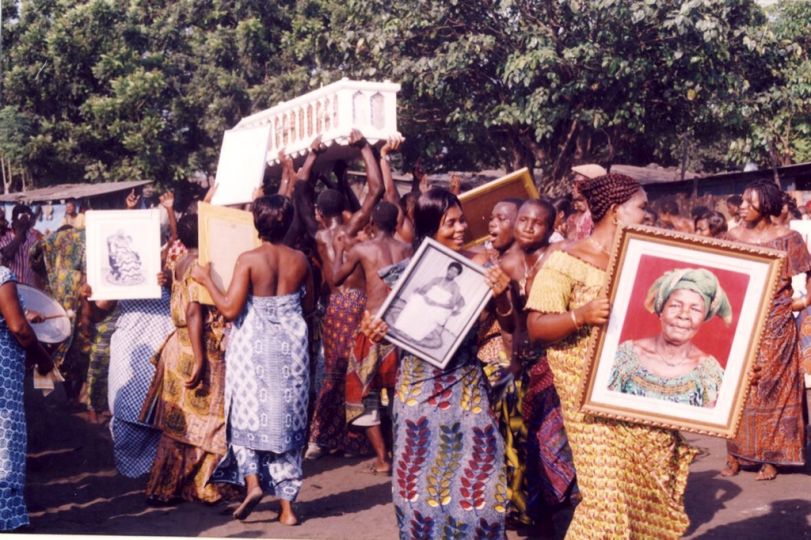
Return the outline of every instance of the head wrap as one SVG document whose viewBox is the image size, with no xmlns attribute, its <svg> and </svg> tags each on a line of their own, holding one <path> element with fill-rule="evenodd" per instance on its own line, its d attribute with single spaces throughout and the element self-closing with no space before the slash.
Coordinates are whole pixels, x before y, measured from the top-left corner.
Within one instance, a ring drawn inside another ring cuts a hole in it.
<svg viewBox="0 0 811 540">
<path fill-rule="evenodd" d="M 605 175 L 609 172 L 604 168 L 597 164 L 589 164 L 580 165 L 571 167 L 572 171 L 585 177 L 589 179 L 593 179 Z"/>
<path fill-rule="evenodd" d="M 704 301 L 705 316 L 704 320 L 706 321 L 717 315 L 728 325 L 732 320 L 732 309 L 726 293 L 721 287 L 717 278 L 713 273 L 705 269 L 676 269 L 665 273 L 655 281 L 648 292 L 644 305 L 647 310 L 657 315 L 661 313 L 668 298 L 675 290 L 684 289 L 692 291 L 700 295 Z"/>
</svg>

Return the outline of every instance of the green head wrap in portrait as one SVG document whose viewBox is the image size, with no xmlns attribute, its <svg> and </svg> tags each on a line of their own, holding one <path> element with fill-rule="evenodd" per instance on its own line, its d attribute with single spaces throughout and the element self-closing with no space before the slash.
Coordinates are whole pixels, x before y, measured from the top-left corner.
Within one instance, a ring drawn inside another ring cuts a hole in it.
<svg viewBox="0 0 811 540">
<path fill-rule="evenodd" d="M 716 276 L 707 269 L 676 269 L 665 273 L 654 282 L 647 295 L 644 306 L 650 313 L 660 314 L 668 297 L 677 289 L 686 289 L 698 293 L 704 299 L 705 313 L 705 321 L 717 315 L 727 324 L 731 323 L 733 314 L 727 295 L 720 285 Z"/>
</svg>

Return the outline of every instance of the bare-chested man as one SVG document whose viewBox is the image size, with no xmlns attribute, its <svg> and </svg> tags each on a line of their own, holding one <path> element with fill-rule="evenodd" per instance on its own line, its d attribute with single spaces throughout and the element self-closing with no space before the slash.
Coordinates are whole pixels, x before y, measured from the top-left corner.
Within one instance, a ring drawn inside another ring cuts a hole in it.
<svg viewBox="0 0 811 540">
<path fill-rule="evenodd" d="M 318 392 L 312 419 L 309 444 L 306 457 L 317 458 L 326 450 L 340 450 L 350 454 L 368 453 L 369 447 L 364 434 L 347 431 L 344 409 L 344 390 L 349 351 L 353 334 L 361 319 L 366 302 L 364 281 L 361 269 L 357 269 L 338 285 L 325 274 L 325 280 L 330 292 L 325 313 L 322 322 L 322 340 L 324 352 L 324 381 Z M 383 186 L 378 165 L 371 147 L 358 130 L 353 130 L 350 136 L 350 144 L 359 147 L 366 168 L 368 191 L 359 210 L 346 219 L 344 212 L 346 206 L 345 197 L 338 190 L 328 189 L 321 192 L 316 201 L 316 217 L 321 228 L 316 235 L 316 244 L 323 267 L 331 267 L 336 259 L 336 243 L 354 244 L 358 233 L 368 222 L 374 208 L 383 195 Z"/>
<path fill-rule="evenodd" d="M 393 388 L 397 364 L 396 348 L 389 343 L 373 344 L 362 332 L 357 332 L 350 352 L 346 386 L 346 409 L 347 421 L 353 425 L 366 428 L 366 434 L 375 451 L 376 460 L 370 469 L 377 473 L 389 473 L 392 468 L 387 456 L 379 418 L 379 396 L 381 388 Z M 334 282 L 341 283 L 356 270 L 360 270 L 364 280 L 366 296 L 366 310 L 373 314 L 379 310 L 388 295 L 389 289 L 380 277 L 379 272 L 409 257 L 412 252 L 412 246 L 394 238 L 398 217 L 398 207 L 386 201 L 380 201 L 373 214 L 374 239 L 356 244 L 349 249 L 343 257 L 345 243 L 339 243 L 335 262 L 329 271 Z"/>
</svg>

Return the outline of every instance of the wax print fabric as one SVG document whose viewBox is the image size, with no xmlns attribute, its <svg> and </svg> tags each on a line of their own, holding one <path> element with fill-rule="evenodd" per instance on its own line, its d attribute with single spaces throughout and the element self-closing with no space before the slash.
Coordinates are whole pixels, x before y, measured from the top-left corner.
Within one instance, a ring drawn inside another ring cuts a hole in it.
<svg viewBox="0 0 811 540">
<path fill-rule="evenodd" d="M 27 434 L 23 397 L 25 366 L 25 352 L 9 329 L 4 319 L 0 318 L 0 392 L 3 398 L 4 404 L 0 410 L 0 530 L 10 531 L 30 523 L 24 498 Z M 0 286 L 12 282 L 16 283 L 16 276 L 6 266 L 0 266 Z"/>
<path fill-rule="evenodd" d="M 554 384 L 560 397 L 566 431 L 572 452 L 582 499 L 577 506 L 567 534 L 567 539 L 638 538 L 660 539 L 681 537 L 689 524 L 683 501 L 689 466 L 695 453 L 677 431 L 662 429 L 596 417 L 579 412 L 578 394 L 593 333 L 588 326 L 547 347 L 547 357 L 554 376 Z M 596 298 L 605 285 L 606 272 L 570 255 L 563 250 L 551 254 L 535 277 L 526 309 L 546 313 L 563 313 L 581 306 Z"/>
</svg>

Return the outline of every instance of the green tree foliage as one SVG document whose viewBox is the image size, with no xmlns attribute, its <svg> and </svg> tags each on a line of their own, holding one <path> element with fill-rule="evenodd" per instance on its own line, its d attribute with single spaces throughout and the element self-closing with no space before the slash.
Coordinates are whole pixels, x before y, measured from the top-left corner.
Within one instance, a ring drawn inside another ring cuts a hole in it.
<svg viewBox="0 0 811 540">
<path fill-rule="evenodd" d="M 745 126 L 728 123 L 737 103 L 746 98 L 751 88 L 767 86 L 773 78 L 763 34 L 768 22 L 760 7 L 750 1 L 720 0 L 665 1 L 492 0 L 481 2 L 460 2 L 405 0 L 390 5 L 386 0 L 349 1 L 349 29 L 333 35 L 338 49 L 346 52 L 345 69 L 350 75 L 388 77 L 404 83 L 404 117 L 407 136 L 419 138 L 421 150 L 438 161 L 453 166 L 460 156 L 483 164 L 531 165 L 546 178 L 559 179 L 574 161 L 646 163 L 654 159 L 668 164 L 681 162 L 683 150 L 716 140 L 725 129 L 742 130 Z"/>
<path fill-rule="evenodd" d="M 213 171 L 224 131 L 254 109 L 283 96 L 267 90 L 270 74 L 285 70 L 279 62 L 279 43 L 288 26 L 290 2 L 203 0 L 157 1 L 69 0 L 32 0 L 21 5 L 18 16 L 4 21 L 3 102 L 32 115 L 36 119 L 26 162 L 40 180 L 50 182 L 84 179 L 93 181 L 147 178 L 165 182 L 184 177 L 196 170 Z"/>
<path fill-rule="evenodd" d="M 428 168 L 533 167 L 537 180 L 552 185 L 578 161 L 690 164 L 711 158 L 716 167 L 747 160 L 782 163 L 808 154 L 809 0 L 781 2 L 769 16 L 752 0 L 398 0 L 235 0 L 29 0 L 19 8 L 4 8 L 2 104 L 26 121 L 20 142 L 27 165 L 39 182 L 149 178 L 167 182 L 199 170 L 214 173 L 222 134 L 243 116 L 342 77 L 399 81 L 402 85 L 399 115 L 401 130 L 407 137 L 406 166 L 421 159 Z"/>
<path fill-rule="evenodd" d="M 762 64 L 762 69 L 769 69 L 766 83 L 741 100 L 742 106 L 738 108 L 736 122 L 743 127 L 741 136 L 732 142 L 730 153 L 740 161 L 751 160 L 763 165 L 776 167 L 794 162 L 811 161 L 811 57 L 811 0 L 790 0 L 779 2 L 769 8 L 771 22 L 763 31 L 762 41 L 746 43 L 750 48 L 758 50 L 769 57 L 770 62 Z"/>
</svg>

